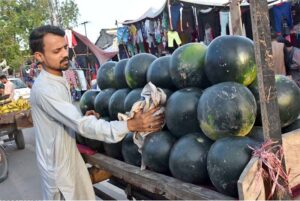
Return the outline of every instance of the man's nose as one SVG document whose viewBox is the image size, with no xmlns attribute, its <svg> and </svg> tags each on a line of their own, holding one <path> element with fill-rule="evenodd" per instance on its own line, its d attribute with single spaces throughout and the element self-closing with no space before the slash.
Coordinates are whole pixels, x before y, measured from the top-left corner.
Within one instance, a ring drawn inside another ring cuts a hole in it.
<svg viewBox="0 0 300 201">
<path fill-rule="evenodd" d="M 64 48 L 62 53 L 63 55 L 63 57 L 68 57 L 69 49 L 68 48 Z"/>
</svg>

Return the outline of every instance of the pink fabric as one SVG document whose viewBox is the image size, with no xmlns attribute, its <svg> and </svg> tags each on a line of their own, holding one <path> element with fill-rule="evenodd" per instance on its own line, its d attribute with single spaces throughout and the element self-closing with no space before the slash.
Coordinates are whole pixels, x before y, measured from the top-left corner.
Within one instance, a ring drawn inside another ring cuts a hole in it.
<svg viewBox="0 0 300 201">
<path fill-rule="evenodd" d="M 4 85 L 5 85 L 4 94 L 5 95 L 10 95 L 10 98 L 13 98 L 14 92 L 14 87 L 12 83 L 8 80 Z"/>
<path fill-rule="evenodd" d="M 89 155 L 93 155 L 97 152 L 94 150 L 93 150 L 90 148 L 84 145 L 78 144 L 77 143 L 77 147 L 80 153 L 83 154 Z"/>
</svg>

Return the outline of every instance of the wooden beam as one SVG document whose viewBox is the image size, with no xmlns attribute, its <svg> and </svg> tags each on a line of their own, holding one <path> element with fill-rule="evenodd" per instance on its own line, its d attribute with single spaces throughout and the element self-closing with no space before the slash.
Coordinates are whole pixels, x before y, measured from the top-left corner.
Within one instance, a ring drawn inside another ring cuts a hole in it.
<svg viewBox="0 0 300 201">
<path fill-rule="evenodd" d="M 98 153 L 90 156 L 86 155 L 83 155 L 85 161 L 99 168 L 109 171 L 113 175 L 118 178 L 123 180 L 130 184 L 146 191 L 160 195 L 172 200 L 178 199 L 183 200 L 233 200 L 234 198 L 230 197 L 204 187 L 182 182 L 180 180 L 150 171 L 146 170 L 142 171 L 139 167 L 133 166 L 123 162 L 106 156 Z"/>
<path fill-rule="evenodd" d="M 273 58 L 271 44 L 271 38 L 268 5 L 267 1 L 263 0 L 250 0 L 250 7 L 252 26 L 254 42 L 255 56 L 257 67 L 257 76 L 259 92 L 261 112 L 263 128 L 264 138 L 265 140 L 269 138 L 276 141 L 280 144 L 282 144 L 281 127 L 278 104 L 277 99 L 277 91 L 275 85 L 274 63 Z M 275 196 L 274 194 L 273 199 L 290 199 L 290 197 L 286 192 L 284 195 L 280 195 L 277 191 Z M 285 170 L 285 164 L 283 158 L 283 167 Z M 283 183 L 280 178 L 278 183 Z"/>
<path fill-rule="evenodd" d="M 257 67 L 257 75 L 259 91 L 261 111 L 264 135 L 264 138 L 270 138 L 274 140 L 279 140 L 281 143 L 281 129 L 279 113 L 278 105 L 277 100 L 277 91 L 275 87 L 275 80 L 274 67 L 271 44 L 271 38 L 269 18 L 268 7 L 267 1 L 261 0 L 263 1 L 250 0 L 250 6 L 252 25 L 255 52 L 255 56 Z"/>
<path fill-rule="evenodd" d="M 232 0 L 230 4 L 230 15 L 231 19 L 232 35 L 242 35 L 242 24 L 241 17 L 240 4 L 240 0 Z"/>
</svg>

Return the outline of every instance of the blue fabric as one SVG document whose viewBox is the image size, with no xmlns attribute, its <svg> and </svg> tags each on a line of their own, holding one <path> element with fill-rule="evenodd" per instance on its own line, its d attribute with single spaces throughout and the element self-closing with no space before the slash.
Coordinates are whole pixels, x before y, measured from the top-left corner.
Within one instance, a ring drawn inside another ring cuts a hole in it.
<svg viewBox="0 0 300 201">
<path fill-rule="evenodd" d="M 179 3 L 174 3 L 176 4 L 172 4 L 170 8 L 171 12 L 171 21 L 173 30 L 177 30 L 178 32 L 177 26 L 178 28 L 178 23 L 180 19 L 180 12 L 181 4 Z"/>
<path fill-rule="evenodd" d="M 118 43 L 127 43 L 129 39 L 129 32 L 128 27 L 119 27 L 117 30 L 117 35 Z"/>
<path fill-rule="evenodd" d="M 272 9 L 274 17 L 274 28 L 275 32 L 280 33 L 282 33 L 282 24 L 285 18 L 288 26 L 291 30 L 293 26 L 293 23 L 291 9 L 291 3 L 289 2 L 285 2 L 274 6 L 273 7 Z"/>
</svg>

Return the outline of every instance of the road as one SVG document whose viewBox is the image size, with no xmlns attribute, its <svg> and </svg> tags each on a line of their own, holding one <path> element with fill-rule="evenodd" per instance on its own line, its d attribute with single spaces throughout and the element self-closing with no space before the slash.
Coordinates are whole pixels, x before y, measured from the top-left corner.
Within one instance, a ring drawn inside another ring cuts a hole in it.
<svg viewBox="0 0 300 201">
<path fill-rule="evenodd" d="M 34 134 L 33 127 L 29 129 L 24 129 L 23 132 L 26 144 L 24 150 L 18 150 L 14 142 L 14 141 L 5 143 L 5 147 L 9 164 L 9 173 L 8 177 L 4 182 L 0 183 L 0 200 L 41 200 L 42 198 L 39 173 L 36 163 L 35 146 Z M 124 191 L 113 186 L 107 182 L 102 182 L 95 185 L 98 189 L 100 189 L 107 194 L 119 200 L 127 200 Z M 100 200 L 99 198 L 96 199 Z"/>
</svg>

